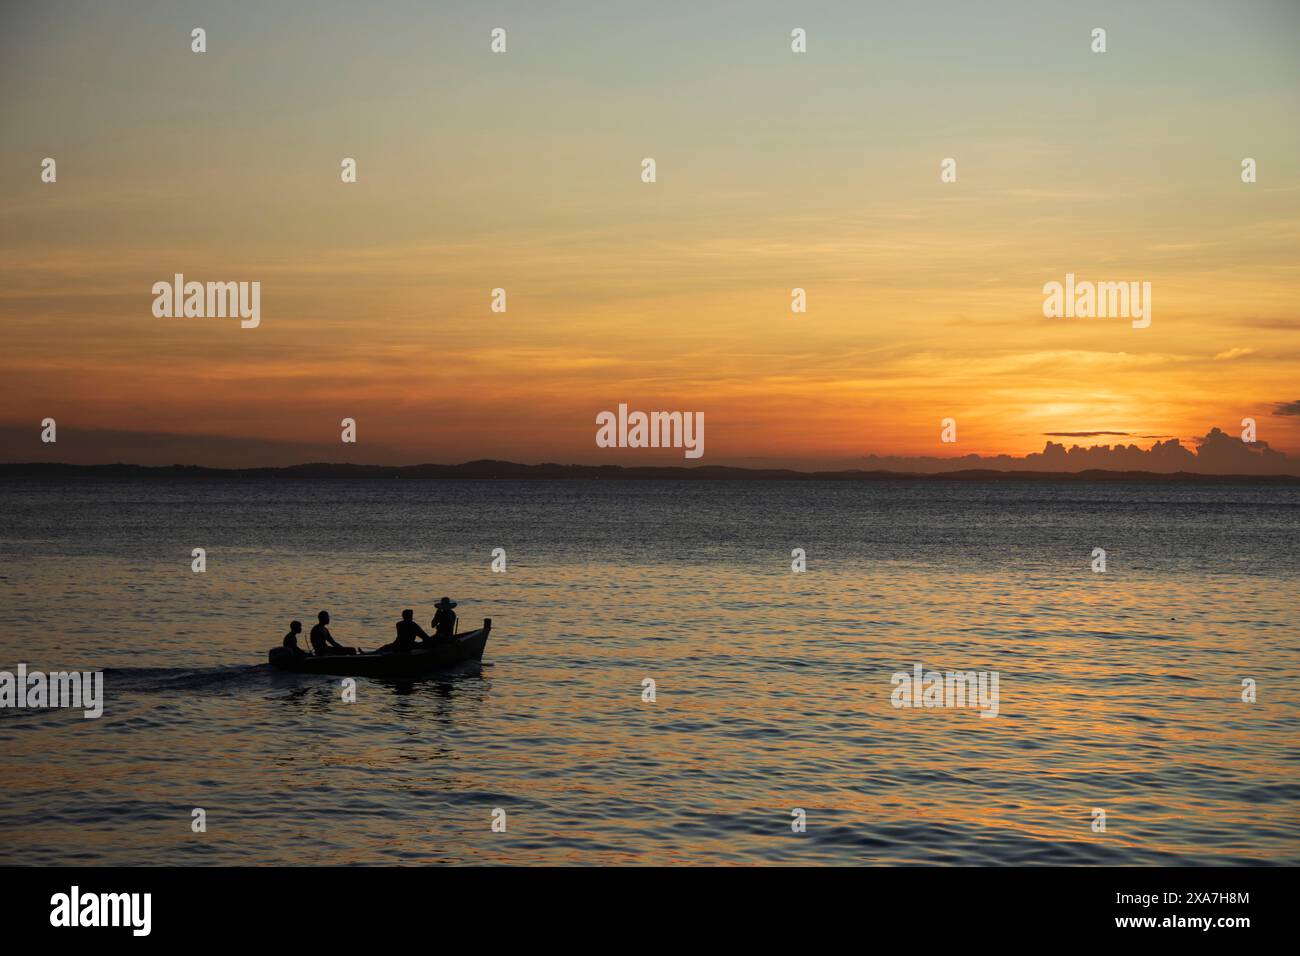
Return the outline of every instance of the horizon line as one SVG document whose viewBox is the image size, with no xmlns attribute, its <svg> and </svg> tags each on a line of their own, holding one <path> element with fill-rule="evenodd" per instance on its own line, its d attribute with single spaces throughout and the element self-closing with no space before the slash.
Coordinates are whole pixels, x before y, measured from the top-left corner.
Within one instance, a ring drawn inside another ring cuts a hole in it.
<svg viewBox="0 0 1300 956">
<path fill-rule="evenodd" d="M 319 461 L 285 465 L 230 467 L 187 464 L 149 465 L 120 462 L 93 464 L 58 462 L 0 462 L 0 478 L 83 476 L 90 477 L 245 477 L 278 476 L 294 478 L 388 478 L 492 480 L 496 479 L 573 480 L 609 478 L 640 480 L 1040 480 L 1228 481 L 1300 484 L 1300 475 L 1279 472 L 1262 474 L 1091 468 L 1071 471 L 1033 469 L 965 468 L 933 472 L 861 468 L 808 471 L 790 468 L 758 468 L 730 465 L 601 465 L 549 462 L 531 464 L 499 459 L 478 459 L 452 464 L 428 463 L 404 465 L 385 465 Z"/>
</svg>

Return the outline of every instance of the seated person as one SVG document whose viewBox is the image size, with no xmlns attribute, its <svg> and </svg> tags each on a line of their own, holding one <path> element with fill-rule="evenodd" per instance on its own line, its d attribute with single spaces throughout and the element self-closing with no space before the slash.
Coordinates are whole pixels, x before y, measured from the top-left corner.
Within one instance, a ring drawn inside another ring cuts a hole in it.
<svg viewBox="0 0 1300 956">
<path fill-rule="evenodd" d="M 290 623 L 290 630 L 283 638 L 283 647 L 289 650 L 294 657 L 303 657 L 307 656 L 306 651 L 299 647 L 297 642 L 298 636 L 302 630 L 302 625 L 300 621 L 295 620 Z"/>
<path fill-rule="evenodd" d="M 433 639 L 439 641 L 451 640 L 454 636 L 457 618 L 451 609 L 457 606 L 457 602 L 450 601 L 445 595 L 435 606 L 437 610 L 431 622 L 431 626 L 434 631 Z"/>
<path fill-rule="evenodd" d="M 310 633 L 310 641 L 314 650 L 317 655 L 356 654 L 356 648 L 344 647 L 334 640 L 327 626 L 330 620 L 329 612 L 321 611 L 318 615 L 318 624 L 313 627 Z"/>
<path fill-rule="evenodd" d="M 413 610 L 405 609 L 402 613 L 402 619 L 396 623 L 396 629 L 397 635 L 395 641 L 378 649 L 381 652 L 390 652 L 409 653 L 415 646 L 417 637 L 425 642 L 429 642 L 429 636 L 413 619 Z"/>
</svg>

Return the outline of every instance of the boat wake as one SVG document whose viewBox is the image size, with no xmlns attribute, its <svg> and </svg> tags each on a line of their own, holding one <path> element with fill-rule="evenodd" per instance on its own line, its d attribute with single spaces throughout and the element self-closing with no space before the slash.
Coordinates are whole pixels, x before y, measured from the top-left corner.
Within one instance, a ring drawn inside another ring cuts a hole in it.
<svg viewBox="0 0 1300 956">
<path fill-rule="evenodd" d="M 156 693 L 179 692 L 183 693 L 232 691 L 257 683 L 265 684 L 270 667 L 265 664 L 195 668 L 176 667 L 110 668 L 104 670 L 105 686 L 115 690 L 142 693 Z"/>
</svg>

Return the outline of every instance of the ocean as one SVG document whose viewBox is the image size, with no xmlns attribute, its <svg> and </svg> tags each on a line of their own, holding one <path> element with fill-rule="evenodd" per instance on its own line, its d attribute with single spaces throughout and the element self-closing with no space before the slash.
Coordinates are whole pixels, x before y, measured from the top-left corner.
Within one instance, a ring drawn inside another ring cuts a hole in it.
<svg viewBox="0 0 1300 956">
<path fill-rule="evenodd" d="M 10 480 L 0 481 L 0 670 L 103 670 L 105 702 L 100 720 L 69 710 L 0 709 L 0 864 L 1118 864 L 1123 865 L 1300 864 L 1300 626 L 1300 491 L 1295 486 L 983 481 Z M 339 678 L 280 674 L 265 663 L 294 618 L 309 628 L 323 608 L 339 641 L 371 649 L 390 640 L 403 607 L 426 627 L 438 597 L 451 596 L 465 628 L 494 620 L 484 660 L 420 682 L 359 681 L 351 703 Z M 997 716 L 969 707 L 897 707 L 895 675 L 924 671 L 997 672 Z M 205 549 L 206 571 L 192 571 L 193 548 Z M 492 570 L 494 549 L 505 549 L 505 572 Z"/>
</svg>

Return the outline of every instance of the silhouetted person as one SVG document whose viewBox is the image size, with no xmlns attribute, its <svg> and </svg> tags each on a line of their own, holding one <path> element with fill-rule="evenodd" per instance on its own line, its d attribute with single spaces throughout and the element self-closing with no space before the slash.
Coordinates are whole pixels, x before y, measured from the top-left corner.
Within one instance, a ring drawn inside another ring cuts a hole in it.
<svg viewBox="0 0 1300 956">
<path fill-rule="evenodd" d="M 431 626 L 434 631 L 434 640 L 449 640 L 454 637 L 457 618 L 451 609 L 457 606 L 457 602 L 450 601 L 445 595 L 435 606 L 437 610 L 431 622 Z"/>
<path fill-rule="evenodd" d="M 298 642 L 298 636 L 302 630 L 302 625 L 300 621 L 295 620 L 290 623 L 290 630 L 283 639 L 283 646 L 291 652 L 294 657 L 302 657 L 307 656 L 306 651 L 299 647 Z"/>
<path fill-rule="evenodd" d="M 321 611 L 318 615 L 318 624 L 313 627 L 310 633 L 310 641 L 314 650 L 317 655 L 340 654 L 352 654 L 356 653 L 355 649 L 342 646 L 334 640 L 327 626 L 330 620 L 329 612 Z"/>
<path fill-rule="evenodd" d="M 396 623 L 397 636 L 393 642 L 378 649 L 382 652 L 393 652 L 408 653 L 414 648 L 417 637 L 426 643 L 430 640 L 429 636 L 413 619 L 413 610 L 405 609 L 402 613 L 402 619 Z"/>
</svg>

